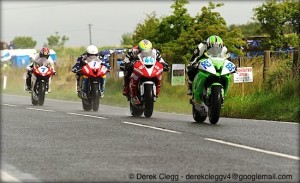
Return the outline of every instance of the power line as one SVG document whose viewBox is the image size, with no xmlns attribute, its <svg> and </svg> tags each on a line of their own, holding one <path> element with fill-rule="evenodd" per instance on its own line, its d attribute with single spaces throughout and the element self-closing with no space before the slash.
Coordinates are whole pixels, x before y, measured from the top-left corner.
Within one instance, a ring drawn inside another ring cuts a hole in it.
<svg viewBox="0 0 300 183">
<path fill-rule="evenodd" d="M 86 2 L 76 2 L 70 3 L 71 2 L 63 4 L 58 4 L 54 5 L 56 4 L 46 5 L 30 6 L 24 7 L 20 7 L 8 8 L 2 9 L 1 7 L 1 10 L 13 10 L 24 9 L 39 8 L 45 8 L 52 7 L 63 6 L 77 4 L 88 3 Z"/>
<path fill-rule="evenodd" d="M 45 32 L 39 33 L 35 33 L 31 36 L 47 36 L 47 35 L 49 36 L 54 35 L 57 31 L 59 34 L 59 35 L 68 33 L 73 32 L 86 31 L 86 28 L 79 28 L 79 29 L 63 30 L 59 30 L 52 32 Z M 9 35 L 9 36 L 13 37 L 10 35 Z"/>
</svg>

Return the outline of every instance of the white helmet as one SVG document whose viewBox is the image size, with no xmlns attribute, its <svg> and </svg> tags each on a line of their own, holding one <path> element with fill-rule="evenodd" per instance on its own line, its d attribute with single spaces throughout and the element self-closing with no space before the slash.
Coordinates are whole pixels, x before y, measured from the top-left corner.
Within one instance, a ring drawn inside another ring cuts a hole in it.
<svg viewBox="0 0 300 183">
<path fill-rule="evenodd" d="M 98 48 L 97 47 L 93 45 L 89 45 L 86 50 L 87 54 L 93 55 L 97 55 L 98 53 Z"/>
</svg>

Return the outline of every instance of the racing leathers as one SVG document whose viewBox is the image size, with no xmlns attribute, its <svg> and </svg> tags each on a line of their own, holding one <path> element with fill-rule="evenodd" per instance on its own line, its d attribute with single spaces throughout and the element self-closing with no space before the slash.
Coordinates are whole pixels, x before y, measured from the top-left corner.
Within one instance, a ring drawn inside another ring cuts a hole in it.
<svg viewBox="0 0 300 183">
<path fill-rule="evenodd" d="M 96 59 L 99 60 L 101 60 L 104 65 L 109 69 L 110 69 L 110 67 L 109 60 L 105 59 L 101 59 L 103 58 L 101 56 L 97 56 L 93 55 L 94 56 L 88 56 L 86 52 L 85 52 L 77 58 L 77 60 L 75 64 L 72 68 L 72 72 L 75 73 L 77 88 L 77 93 L 79 98 L 83 98 L 85 94 L 84 91 L 82 92 L 83 85 L 82 85 L 84 82 L 82 78 L 81 70 L 83 66 L 87 64 L 89 62 Z M 105 90 L 101 91 L 101 97 L 105 96 L 104 95 L 104 91 Z M 103 78 L 103 90 L 104 88 L 105 78 Z"/>
<path fill-rule="evenodd" d="M 47 63 L 43 63 L 47 65 L 50 64 L 50 67 L 51 65 L 53 71 L 53 75 L 57 74 L 56 73 L 54 65 L 54 63 L 53 59 L 49 56 L 48 58 L 42 57 L 38 54 L 33 60 L 26 68 L 27 71 L 26 76 L 26 85 L 25 90 L 27 91 L 31 91 L 32 86 L 31 82 L 33 69 L 33 65 L 36 63 L 38 64 L 42 64 L 41 62 L 45 62 Z M 51 91 L 51 78 L 53 77 L 50 77 L 48 86 L 49 84 L 48 91 L 46 92 L 50 93 Z M 33 83 L 33 87 L 34 85 L 36 83 Z"/>
<path fill-rule="evenodd" d="M 130 78 L 132 75 L 133 69 L 133 65 L 138 58 L 138 54 L 141 52 L 138 47 L 139 46 L 135 46 L 131 49 L 129 49 L 128 53 L 127 53 L 123 62 L 120 69 L 124 71 L 124 81 L 123 95 L 129 97 L 129 88 L 131 88 L 130 92 L 131 94 L 131 98 L 136 98 L 137 100 L 137 92 L 136 87 L 138 83 L 138 77 L 132 77 L 134 78 L 130 83 Z M 168 65 L 161 56 L 161 55 L 158 49 L 152 48 L 152 49 L 156 54 L 156 59 L 163 65 L 164 69 L 164 71 L 168 71 L 169 67 Z M 156 93 L 157 97 L 160 92 L 161 85 L 161 81 L 162 77 L 159 77 L 157 81 Z M 128 86 L 130 85 L 131 87 Z"/>
</svg>

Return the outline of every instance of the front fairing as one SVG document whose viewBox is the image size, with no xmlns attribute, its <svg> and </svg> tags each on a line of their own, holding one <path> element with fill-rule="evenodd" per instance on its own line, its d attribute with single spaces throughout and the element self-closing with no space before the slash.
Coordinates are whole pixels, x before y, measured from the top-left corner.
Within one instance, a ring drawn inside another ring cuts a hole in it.
<svg viewBox="0 0 300 183">
<path fill-rule="evenodd" d="M 142 77 L 150 78 L 157 77 L 163 72 L 163 67 L 161 63 L 157 62 L 155 62 L 155 64 L 151 66 L 144 65 L 143 62 L 139 61 L 137 61 L 134 65 L 134 71 L 140 75 Z"/>
<path fill-rule="evenodd" d="M 51 77 L 53 75 L 53 71 L 52 67 L 48 64 L 46 64 L 40 63 L 42 64 L 35 63 L 33 66 L 33 74 L 37 77 Z"/>
<path fill-rule="evenodd" d="M 206 92 L 211 90 L 210 89 L 213 84 L 214 85 L 221 85 L 224 90 L 223 97 L 227 95 L 228 91 L 228 87 L 232 77 L 231 73 L 235 72 L 235 65 L 230 61 L 225 58 L 215 57 L 207 57 L 209 58 L 204 58 L 199 61 L 198 72 L 193 82 L 193 91 L 195 100 L 198 102 L 204 101 L 203 95 L 208 95 L 210 94 Z"/>
<path fill-rule="evenodd" d="M 85 78 L 94 77 L 105 77 L 105 76 L 108 71 L 107 67 L 104 65 L 103 64 L 101 60 L 92 60 L 82 67 L 81 72 Z"/>
<path fill-rule="evenodd" d="M 141 52 L 138 56 L 139 60 L 135 62 L 134 67 L 134 71 L 139 75 L 142 77 L 150 78 L 157 77 L 162 74 L 163 70 L 163 65 L 156 60 L 156 54 L 154 50 L 148 50 L 150 51 Z"/>
</svg>

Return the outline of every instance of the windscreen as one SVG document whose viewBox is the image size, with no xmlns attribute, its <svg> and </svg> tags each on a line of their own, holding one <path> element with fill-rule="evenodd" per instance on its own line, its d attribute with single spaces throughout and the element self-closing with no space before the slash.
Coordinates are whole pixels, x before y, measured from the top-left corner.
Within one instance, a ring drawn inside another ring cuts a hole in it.
<svg viewBox="0 0 300 183">
<path fill-rule="evenodd" d="M 37 64 L 39 66 L 48 66 L 48 64 L 50 64 L 47 58 L 43 57 L 41 58 L 40 58 L 34 63 Z"/>
</svg>

